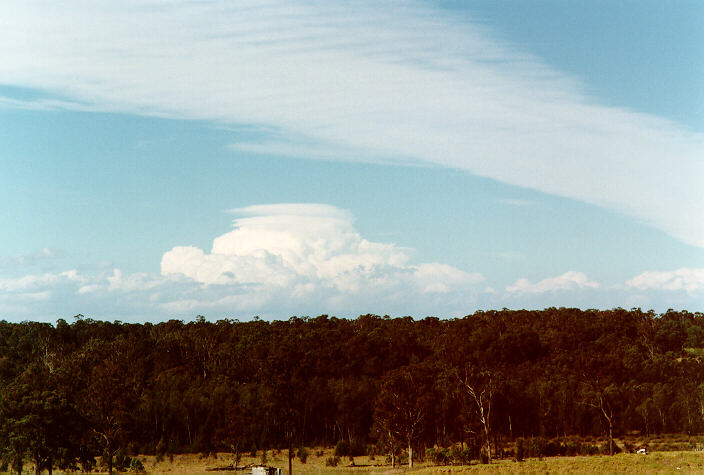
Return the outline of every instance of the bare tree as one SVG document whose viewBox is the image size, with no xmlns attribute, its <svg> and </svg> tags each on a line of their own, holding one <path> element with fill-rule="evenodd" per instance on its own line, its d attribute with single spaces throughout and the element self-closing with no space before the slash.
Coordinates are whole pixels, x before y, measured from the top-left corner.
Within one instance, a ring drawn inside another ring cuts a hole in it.
<svg viewBox="0 0 704 475">
<path fill-rule="evenodd" d="M 484 434 L 486 454 L 490 463 L 492 458 L 491 447 L 491 411 L 497 389 L 497 384 L 499 379 L 498 375 L 489 371 L 473 371 L 473 367 L 465 367 L 463 373 L 454 373 L 464 394 L 469 400 L 471 405 L 475 406 Z"/>
</svg>

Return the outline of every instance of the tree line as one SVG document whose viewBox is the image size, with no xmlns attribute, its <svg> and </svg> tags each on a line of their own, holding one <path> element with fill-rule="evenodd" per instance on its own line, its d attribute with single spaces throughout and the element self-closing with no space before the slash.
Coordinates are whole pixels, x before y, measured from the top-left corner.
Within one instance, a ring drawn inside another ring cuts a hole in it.
<svg viewBox="0 0 704 475">
<path fill-rule="evenodd" d="M 520 437 L 605 436 L 613 453 L 612 438 L 636 431 L 644 435 L 678 432 L 691 434 L 704 432 L 704 314 L 670 310 L 661 314 L 634 309 L 590 310 L 551 308 L 539 311 L 479 311 L 460 319 L 362 316 L 352 320 L 325 316 L 274 321 L 204 320 L 138 324 L 98 321 L 78 315 L 69 323 L 60 318 L 56 324 L 0 321 L 0 443 L 2 464 L 18 470 L 29 460 L 38 469 L 92 467 L 99 455 L 109 467 L 122 454 L 149 454 L 230 452 L 237 454 L 259 450 L 343 444 L 350 453 L 371 450 L 394 459 L 422 457 L 428 448 L 462 443 L 474 458 L 501 456 L 503 447 Z"/>
</svg>

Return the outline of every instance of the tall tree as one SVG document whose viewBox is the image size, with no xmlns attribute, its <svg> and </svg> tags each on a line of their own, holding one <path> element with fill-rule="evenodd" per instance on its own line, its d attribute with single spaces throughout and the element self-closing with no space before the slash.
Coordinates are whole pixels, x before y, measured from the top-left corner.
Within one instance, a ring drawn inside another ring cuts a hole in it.
<svg viewBox="0 0 704 475">
<path fill-rule="evenodd" d="M 433 403 L 435 399 L 434 390 L 435 374 L 428 366 L 416 364 L 403 367 L 388 373 L 382 381 L 380 390 L 375 403 L 375 420 L 380 430 L 404 444 L 407 450 L 409 468 L 413 468 L 413 447 L 426 432 L 428 424 L 432 417 Z"/>
</svg>

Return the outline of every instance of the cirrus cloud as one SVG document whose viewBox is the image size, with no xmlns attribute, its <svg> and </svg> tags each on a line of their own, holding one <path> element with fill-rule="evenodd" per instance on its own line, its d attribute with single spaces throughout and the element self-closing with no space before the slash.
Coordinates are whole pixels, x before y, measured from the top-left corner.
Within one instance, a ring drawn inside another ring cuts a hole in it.
<svg viewBox="0 0 704 475">
<path fill-rule="evenodd" d="M 4 53 L 0 68 L 0 84 L 46 91 L 54 97 L 27 101 L 0 98 L 5 107 L 95 110 L 206 120 L 220 124 L 252 126 L 263 132 L 261 140 L 232 143 L 233 150 L 320 158 L 431 164 L 460 169 L 501 181 L 595 204 L 641 220 L 693 245 L 704 246 L 703 198 L 699 191 L 704 169 L 704 136 L 671 121 L 617 107 L 606 106 L 584 92 L 584 87 L 576 80 L 496 38 L 485 28 L 469 21 L 460 21 L 429 5 L 411 0 L 387 3 L 364 1 L 341 5 L 327 2 L 241 1 L 158 2 L 129 0 L 122 2 L 71 2 L 58 9 L 50 2 L 0 2 L 0 40 Z"/>
</svg>

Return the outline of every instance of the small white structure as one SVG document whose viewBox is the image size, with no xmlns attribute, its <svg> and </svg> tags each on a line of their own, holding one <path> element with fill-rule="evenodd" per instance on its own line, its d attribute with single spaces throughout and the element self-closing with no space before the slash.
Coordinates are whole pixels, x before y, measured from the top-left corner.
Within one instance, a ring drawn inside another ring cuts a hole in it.
<svg viewBox="0 0 704 475">
<path fill-rule="evenodd" d="M 270 467 L 261 465 L 259 466 L 253 466 L 251 472 L 252 475 L 282 475 L 282 468 Z"/>
<path fill-rule="evenodd" d="M 647 450 L 646 448 L 642 448 L 636 451 L 637 454 L 646 455 L 647 455 Z"/>
</svg>

